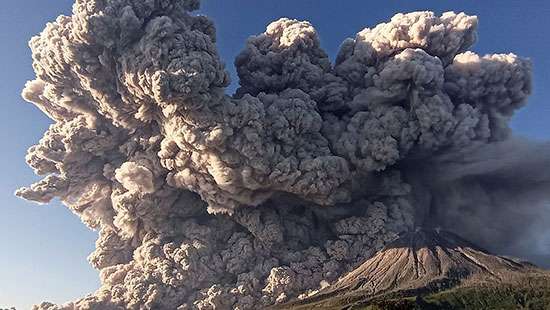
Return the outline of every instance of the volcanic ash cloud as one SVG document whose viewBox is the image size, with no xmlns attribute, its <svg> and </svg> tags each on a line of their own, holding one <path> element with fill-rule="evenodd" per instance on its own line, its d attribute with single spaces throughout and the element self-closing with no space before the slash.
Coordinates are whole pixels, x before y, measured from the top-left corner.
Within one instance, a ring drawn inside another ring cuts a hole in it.
<svg viewBox="0 0 550 310">
<path fill-rule="evenodd" d="M 100 235 L 89 262 L 100 271 L 102 286 L 92 295 L 60 307 L 45 302 L 36 309 L 256 309 L 308 294 L 348 272 L 402 232 L 422 222 L 418 210 L 438 207 L 421 203 L 416 189 L 429 192 L 440 176 L 431 178 L 410 168 L 415 161 L 428 165 L 434 158 L 445 172 L 442 156 L 467 148 L 488 147 L 511 136 L 507 124 L 515 110 L 523 105 L 531 90 L 530 63 L 512 54 L 479 56 L 466 50 L 476 41 L 477 17 L 464 14 L 421 12 L 395 15 L 389 22 L 360 31 L 355 38 L 345 40 L 334 65 L 320 46 L 319 38 L 311 23 L 284 18 L 270 24 L 264 33 L 251 37 L 235 61 L 241 84 L 234 96 L 223 94 L 230 81 L 215 47 L 215 29 L 210 19 L 190 13 L 200 7 L 197 0 L 138 1 L 134 0 L 76 0 L 72 16 L 61 16 L 30 42 L 36 79 L 27 83 L 22 95 L 55 121 L 37 145 L 30 148 L 26 161 L 44 179 L 17 192 L 18 196 L 45 204 L 57 197 Z"/>
</svg>

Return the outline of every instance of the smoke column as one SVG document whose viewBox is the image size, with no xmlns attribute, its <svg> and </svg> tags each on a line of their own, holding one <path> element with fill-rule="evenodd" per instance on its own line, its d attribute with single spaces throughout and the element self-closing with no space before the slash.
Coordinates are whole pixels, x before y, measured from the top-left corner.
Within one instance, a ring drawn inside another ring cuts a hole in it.
<svg viewBox="0 0 550 310">
<path fill-rule="evenodd" d="M 90 262 L 100 273 L 102 285 L 95 293 L 66 305 L 40 304 L 34 309 L 256 309 L 307 295 L 341 277 L 402 232 L 420 225 L 438 225 L 458 231 L 490 248 L 495 239 L 513 247 L 529 233 L 516 221 L 537 219 L 540 204 L 548 197 L 550 147 L 512 139 L 507 123 L 531 92 L 531 63 L 512 54 L 477 55 L 467 50 L 476 40 L 477 17 L 448 12 L 439 17 L 428 11 L 395 15 L 389 22 L 365 29 L 343 43 L 335 63 L 330 62 L 311 23 L 284 18 L 270 24 L 264 33 L 251 37 L 235 61 L 241 84 L 234 96 L 223 93 L 230 80 L 216 49 L 215 27 L 206 17 L 191 13 L 199 8 L 199 0 L 76 0 L 72 16 L 61 16 L 30 42 L 36 79 L 27 83 L 22 95 L 55 121 L 38 144 L 30 148 L 26 161 L 44 179 L 17 192 L 18 196 L 44 204 L 58 197 L 91 228 L 100 231 Z M 507 234 L 494 234 L 498 223 Z"/>
</svg>

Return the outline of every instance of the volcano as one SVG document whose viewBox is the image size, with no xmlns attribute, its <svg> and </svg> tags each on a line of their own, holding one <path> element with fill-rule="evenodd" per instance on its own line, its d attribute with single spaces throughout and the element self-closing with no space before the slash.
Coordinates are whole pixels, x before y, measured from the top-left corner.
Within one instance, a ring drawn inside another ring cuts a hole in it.
<svg viewBox="0 0 550 310">
<path fill-rule="evenodd" d="M 550 273 L 530 263 L 511 258 L 493 255 L 485 250 L 450 232 L 437 230 L 419 230 L 405 233 L 358 267 L 341 278 L 336 282 L 310 297 L 284 305 L 279 309 L 508 309 L 516 309 L 520 307 L 527 309 L 550 309 Z"/>
</svg>

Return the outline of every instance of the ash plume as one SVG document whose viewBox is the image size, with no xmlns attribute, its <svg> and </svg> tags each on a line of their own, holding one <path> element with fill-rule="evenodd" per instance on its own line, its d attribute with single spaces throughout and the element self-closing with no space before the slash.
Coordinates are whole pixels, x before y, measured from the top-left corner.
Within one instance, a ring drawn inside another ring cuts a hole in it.
<svg viewBox="0 0 550 310">
<path fill-rule="evenodd" d="M 550 244 L 542 244 L 550 231 L 547 224 L 550 220 L 550 143 L 528 141 L 524 139 L 514 138 L 499 142 L 481 145 L 472 145 L 456 152 L 433 157 L 429 163 L 415 163 L 408 171 L 417 185 L 414 190 L 417 206 L 427 206 L 424 210 L 418 207 L 417 212 L 424 212 L 427 226 L 439 226 L 456 232 L 496 252 L 527 258 L 537 263 L 548 264 L 547 258 L 550 253 Z"/>
<path fill-rule="evenodd" d="M 215 27 L 207 17 L 192 15 L 199 7 L 199 0 L 76 0 L 72 16 L 61 16 L 30 42 L 36 79 L 27 83 L 22 95 L 55 121 L 38 144 L 30 148 L 26 161 L 44 179 L 17 192 L 18 196 L 45 204 L 57 197 L 100 235 L 89 261 L 100 273 L 102 286 L 91 295 L 66 305 L 40 304 L 35 309 L 256 309 L 304 296 L 336 280 L 404 232 L 425 220 L 420 214 L 437 212 L 445 184 L 455 183 L 469 176 L 496 178 L 510 172 L 499 160 L 482 163 L 488 150 L 511 137 L 507 122 L 531 92 L 531 62 L 511 54 L 479 56 L 467 50 L 476 40 L 477 17 L 448 11 L 439 17 L 428 11 L 395 15 L 389 22 L 360 31 L 355 38 L 345 40 L 334 65 L 320 46 L 319 36 L 311 23 L 284 18 L 270 24 L 264 33 L 251 37 L 235 61 L 241 86 L 233 96 L 223 93 L 230 80 L 216 49 Z M 527 185 L 537 181 L 526 175 L 517 194 L 528 194 Z M 508 212 L 511 207 L 489 204 L 493 213 Z M 444 212 L 462 216 L 456 204 Z M 465 151 L 475 146 L 482 149 L 477 154 Z M 427 163 L 438 163 L 432 173 Z M 511 163 L 520 168 L 522 157 Z M 426 192 L 438 199 L 424 199 Z"/>
</svg>

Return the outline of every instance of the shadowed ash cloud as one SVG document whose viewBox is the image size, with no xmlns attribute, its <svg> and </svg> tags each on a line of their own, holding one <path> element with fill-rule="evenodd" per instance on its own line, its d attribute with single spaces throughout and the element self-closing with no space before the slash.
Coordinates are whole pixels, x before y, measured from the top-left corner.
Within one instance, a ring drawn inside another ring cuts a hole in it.
<svg viewBox="0 0 550 310">
<path fill-rule="evenodd" d="M 550 234 L 550 229 L 547 224 L 550 220 L 550 143 L 536 142 L 516 138 L 500 142 L 482 145 L 474 145 L 456 152 L 434 157 L 429 164 L 424 166 L 419 162 L 414 169 L 413 178 L 418 181 L 417 206 L 426 206 L 428 225 L 440 226 L 458 233 L 495 252 L 527 258 L 546 267 L 550 253 L 550 244 L 544 244 Z"/>
<path fill-rule="evenodd" d="M 17 192 L 18 196 L 45 204 L 57 196 L 89 226 L 100 231 L 95 250 L 88 259 L 101 273 L 102 287 L 90 296 L 62 306 L 43 303 L 36 309 L 256 309 L 308 294 L 345 274 L 404 231 L 422 221 L 418 214 L 438 204 L 419 204 L 420 193 L 429 192 L 438 199 L 441 187 L 473 175 L 478 179 L 498 177 L 500 159 L 477 167 L 487 152 L 463 164 L 453 158 L 473 146 L 490 149 L 509 138 L 508 120 L 524 103 L 531 90 L 531 63 L 512 54 L 479 56 L 466 50 L 476 41 L 477 17 L 448 12 L 439 17 L 428 11 L 395 15 L 389 22 L 360 31 L 355 38 L 345 40 L 334 65 L 320 46 L 319 37 L 311 23 L 284 18 L 270 24 L 264 33 L 251 37 L 235 61 L 241 86 L 232 97 L 223 93 L 230 80 L 215 47 L 215 28 L 209 19 L 190 13 L 199 8 L 198 0 L 76 0 L 72 16 L 61 16 L 30 42 L 36 79 L 27 83 L 22 95 L 55 121 L 38 144 L 30 148 L 26 161 L 44 179 Z M 411 158 L 421 163 L 437 162 L 440 168 L 432 181 L 406 167 Z M 470 211 L 468 233 L 484 218 Z M 529 193 L 526 188 L 516 188 L 527 197 Z M 506 214 L 509 207 L 493 209 Z M 534 181 L 528 175 L 522 185 Z M 475 239 L 486 238 L 484 230 Z"/>
</svg>

